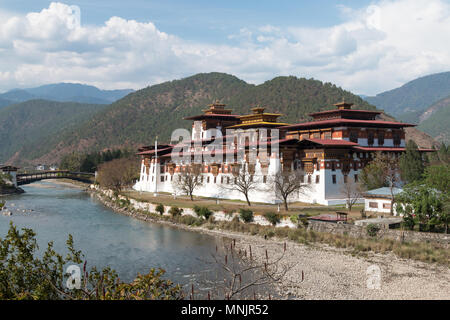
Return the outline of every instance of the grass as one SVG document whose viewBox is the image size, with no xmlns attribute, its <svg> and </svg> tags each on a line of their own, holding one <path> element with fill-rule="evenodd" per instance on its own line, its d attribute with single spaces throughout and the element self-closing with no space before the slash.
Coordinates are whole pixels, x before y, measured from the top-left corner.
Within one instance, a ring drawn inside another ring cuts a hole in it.
<svg viewBox="0 0 450 320">
<path fill-rule="evenodd" d="M 385 253 L 392 252 L 399 257 L 432 263 L 434 262 L 448 266 L 450 266 L 449 255 L 449 250 L 436 244 L 428 243 L 411 243 L 403 242 L 387 239 L 368 239 L 356 238 L 345 235 L 339 235 L 328 233 L 317 232 L 303 228 L 292 229 L 288 228 L 277 228 L 270 226 L 263 226 L 233 222 L 221 222 L 216 223 L 216 229 L 234 231 L 254 235 L 258 235 L 269 238 L 275 236 L 281 239 L 285 239 L 299 243 L 305 244 L 318 243 L 324 243 L 339 248 L 343 248 L 350 249 L 353 254 L 363 254 L 368 252 L 381 253 Z"/>
<path fill-rule="evenodd" d="M 263 215 L 270 212 L 276 212 L 282 216 L 290 216 L 294 214 L 301 214 L 310 216 L 322 214 L 334 214 L 338 211 L 347 211 L 344 205 L 338 205 L 328 206 L 298 202 L 289 204 L 289 211 L 285 211 L 283 205 L 280 206 L 280 210 L 278 213 L 278 206 L 273 204 L 261 203 L 254 203 L 249 207 L 246 202 L 238 200 L 229 200 L 221 199 L 217 202 L 215 198 L 195 197 L 193 202 L 186 196 L 178 196 L 174 199 L 173 195 L 166 193 L 159 193 L 156 198 L 151 192 L 141 192 L 133 190 L 127 190 L 120 193 L 123 195 L 136 200 L 157 204 L 161 203 L 165 206 L 175 206 L 187 208 L 193 208 L 196 206 L 206 207 L 213 211 L 237 212 L 241 209 L 250 209 L 256 214 Z M 360 211 L 363 207 L 363 204 L 353 206 L 352 210 L 349 214 L 349 219 L 361 219 Z"/>
</svg>

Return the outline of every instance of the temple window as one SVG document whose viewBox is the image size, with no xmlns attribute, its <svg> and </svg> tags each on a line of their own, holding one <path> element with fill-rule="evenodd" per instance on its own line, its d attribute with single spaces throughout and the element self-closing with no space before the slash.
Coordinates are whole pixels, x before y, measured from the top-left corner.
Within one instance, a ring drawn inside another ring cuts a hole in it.
<svg viewBox="0 0 450 320">
<path fill-rule="evenodd" d="M 331 132 L 325 132 L 324 135 L 324 139 L 332 139 Z"/>
<path fill-rule="evenodd" d="M 354 182 L 357 183 L 358 181 L 358 174 L 355 174 L 354 177 Z"/>
<path fill-rule="evenodd" d="M 394 146 L 399 146 L 401 142 L 400 135 L 398 132 L 394 132 L 393 137 L 393 142 Z"/>
<path fill-rule="evenodd" d="M 210 177 L 208 175 L 207 180 L 206 182 L 209 183 L 210 181 Z"/>
<path fill-rule="evenodd" d="M 357 143 L 358 141 L 358 132 L 356 131 L 351 131 L 350 134 L 349 138 L 351 142 L 353 142 Z"/>
<path fill-rule="evenodd" d="M 332 183 L 335 184 L 336 184 L 336 175 L 332 175 Z"/>
<path fill-rule="evenodd" d="M 263 183 L 266 183 L 267 181 L 267 176 L 264 175 L 263 178 Z"/>
<path fill-rule="evenodd" d="M 368 145 L 370 146 L 374 144 L 374 133 L 372 132 L 368 132 Z"/>
<path fill-rule="evenodd" d="M 318 175 L 316 175 L 315 183 L 318 184 L 320 181 L 320 176 Z"/>
<path fill-rule="evenodd" d="M 333 160 L 331 163 L 331 170 L 334 171 L 336 170 L 335 162 Z"/>
<path fill-rule="evenodd" d="M 378 145 L 383 145 L 384 143 L 384 132 L 379 132 L 378 135 Z"/>
<path fill-rule="evenodd" d="M 348 176 L 346 175 L 343 176 L 344 183 L 347 183 L 348 179 Z"/>
<path fill-rule="evenodd" d="M 308 184 L 311 184 L 311 175 L 308 175 Z"/>
</svg>

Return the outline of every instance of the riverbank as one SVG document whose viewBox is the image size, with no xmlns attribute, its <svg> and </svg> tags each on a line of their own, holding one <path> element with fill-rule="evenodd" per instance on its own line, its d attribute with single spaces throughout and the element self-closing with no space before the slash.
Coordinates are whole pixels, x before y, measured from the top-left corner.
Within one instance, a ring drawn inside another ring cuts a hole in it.
<svg viewBox="0 0 450 320">
<path fill-rule="evenodd" d="M 18 187 L 6 187 L 0 186 L 0 197 L 3 196 L 13 195 L 16 194 L 20 194 L 24 193 L 24 190 L 22 188 Z"/>
<path fill-rule="evenodd" d="M 354 248 L 339 248 L 316 242 L 305 244 L 278 238 L 264 237 L 220 229 L 219 224 L 207 223 L 200 226 L 191 226 L 171 221 L 166 217 L 142 212 L 128 208 L 126 204 L 115 202 L 97 191 L 91 191 L 95 196 L 107 206 L 116 212 L 127 215 L 140 220 L 168 225 L 190 231 L 203 233 L 219 237 L 223 237 L 236 239 L 236 247 L 245 250 L 251 245 L 255 258 L 263 262 L 267 251 L 269 256 L 276 258 L 283 250 L 285 242 L 287 249 L 286 253 L 279 265 L 291 267 L 283 281 L 277 287 L 278 293 L 284 298 L 311 299 L 450 299 L 450 271 L 447 265 L 423 262 L 400 258 L 392 252 L 382 253 L 370 252 L 355 252 Z M 369 267 L 374 265 L 381 270 L 381 285 L 379 289 L 367 289 L 367 271 Z"/>
</svg>

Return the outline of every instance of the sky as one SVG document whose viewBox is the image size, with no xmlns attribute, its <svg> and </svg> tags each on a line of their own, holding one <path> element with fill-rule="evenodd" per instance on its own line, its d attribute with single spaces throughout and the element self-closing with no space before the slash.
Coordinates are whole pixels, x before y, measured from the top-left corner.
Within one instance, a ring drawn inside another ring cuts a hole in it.
<svg viewBox="0 0 450 320">
<path fill-rule="evenodd" d="M 290 75 L 330 82 L 354 93 L 372 95 L 398 87 L 418 77 L 439 72 L 450 71 L 450 0 L 343 0 L 339 1 L 325 0 L 308 1 L 304 0 L 187 1 L 175 0 L 156 1 L 148 0 L 101 0 L 56 2 L 39 0 L 0 0 L 0 92 L 58 82 L 71 82 L 89 84 L 104 89 L 141 88 L 166 81 L 183 78 L 201 72 L 223 72 L 232 74 L 250 83 L 259 84 L 278 76 Z"/>
</svg>

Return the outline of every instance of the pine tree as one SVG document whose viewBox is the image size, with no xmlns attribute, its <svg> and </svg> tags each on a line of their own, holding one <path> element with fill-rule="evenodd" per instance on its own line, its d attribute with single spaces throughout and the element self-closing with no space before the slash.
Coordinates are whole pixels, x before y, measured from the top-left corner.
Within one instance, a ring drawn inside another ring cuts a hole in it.
<svg viewBox="0 0 450 320">
<path fill-rule="evenodd" d="M 406 149 L 406 153 L 402 154 L 399 160 L 399 163 L 402 180 L 407 183 L 411 183 L 417 181 L 421 179 L 424 171 L 424 163 L 420 152 L 417 145 L 414 141 L 411 140 L 407 142 Z"/>
</svg>

